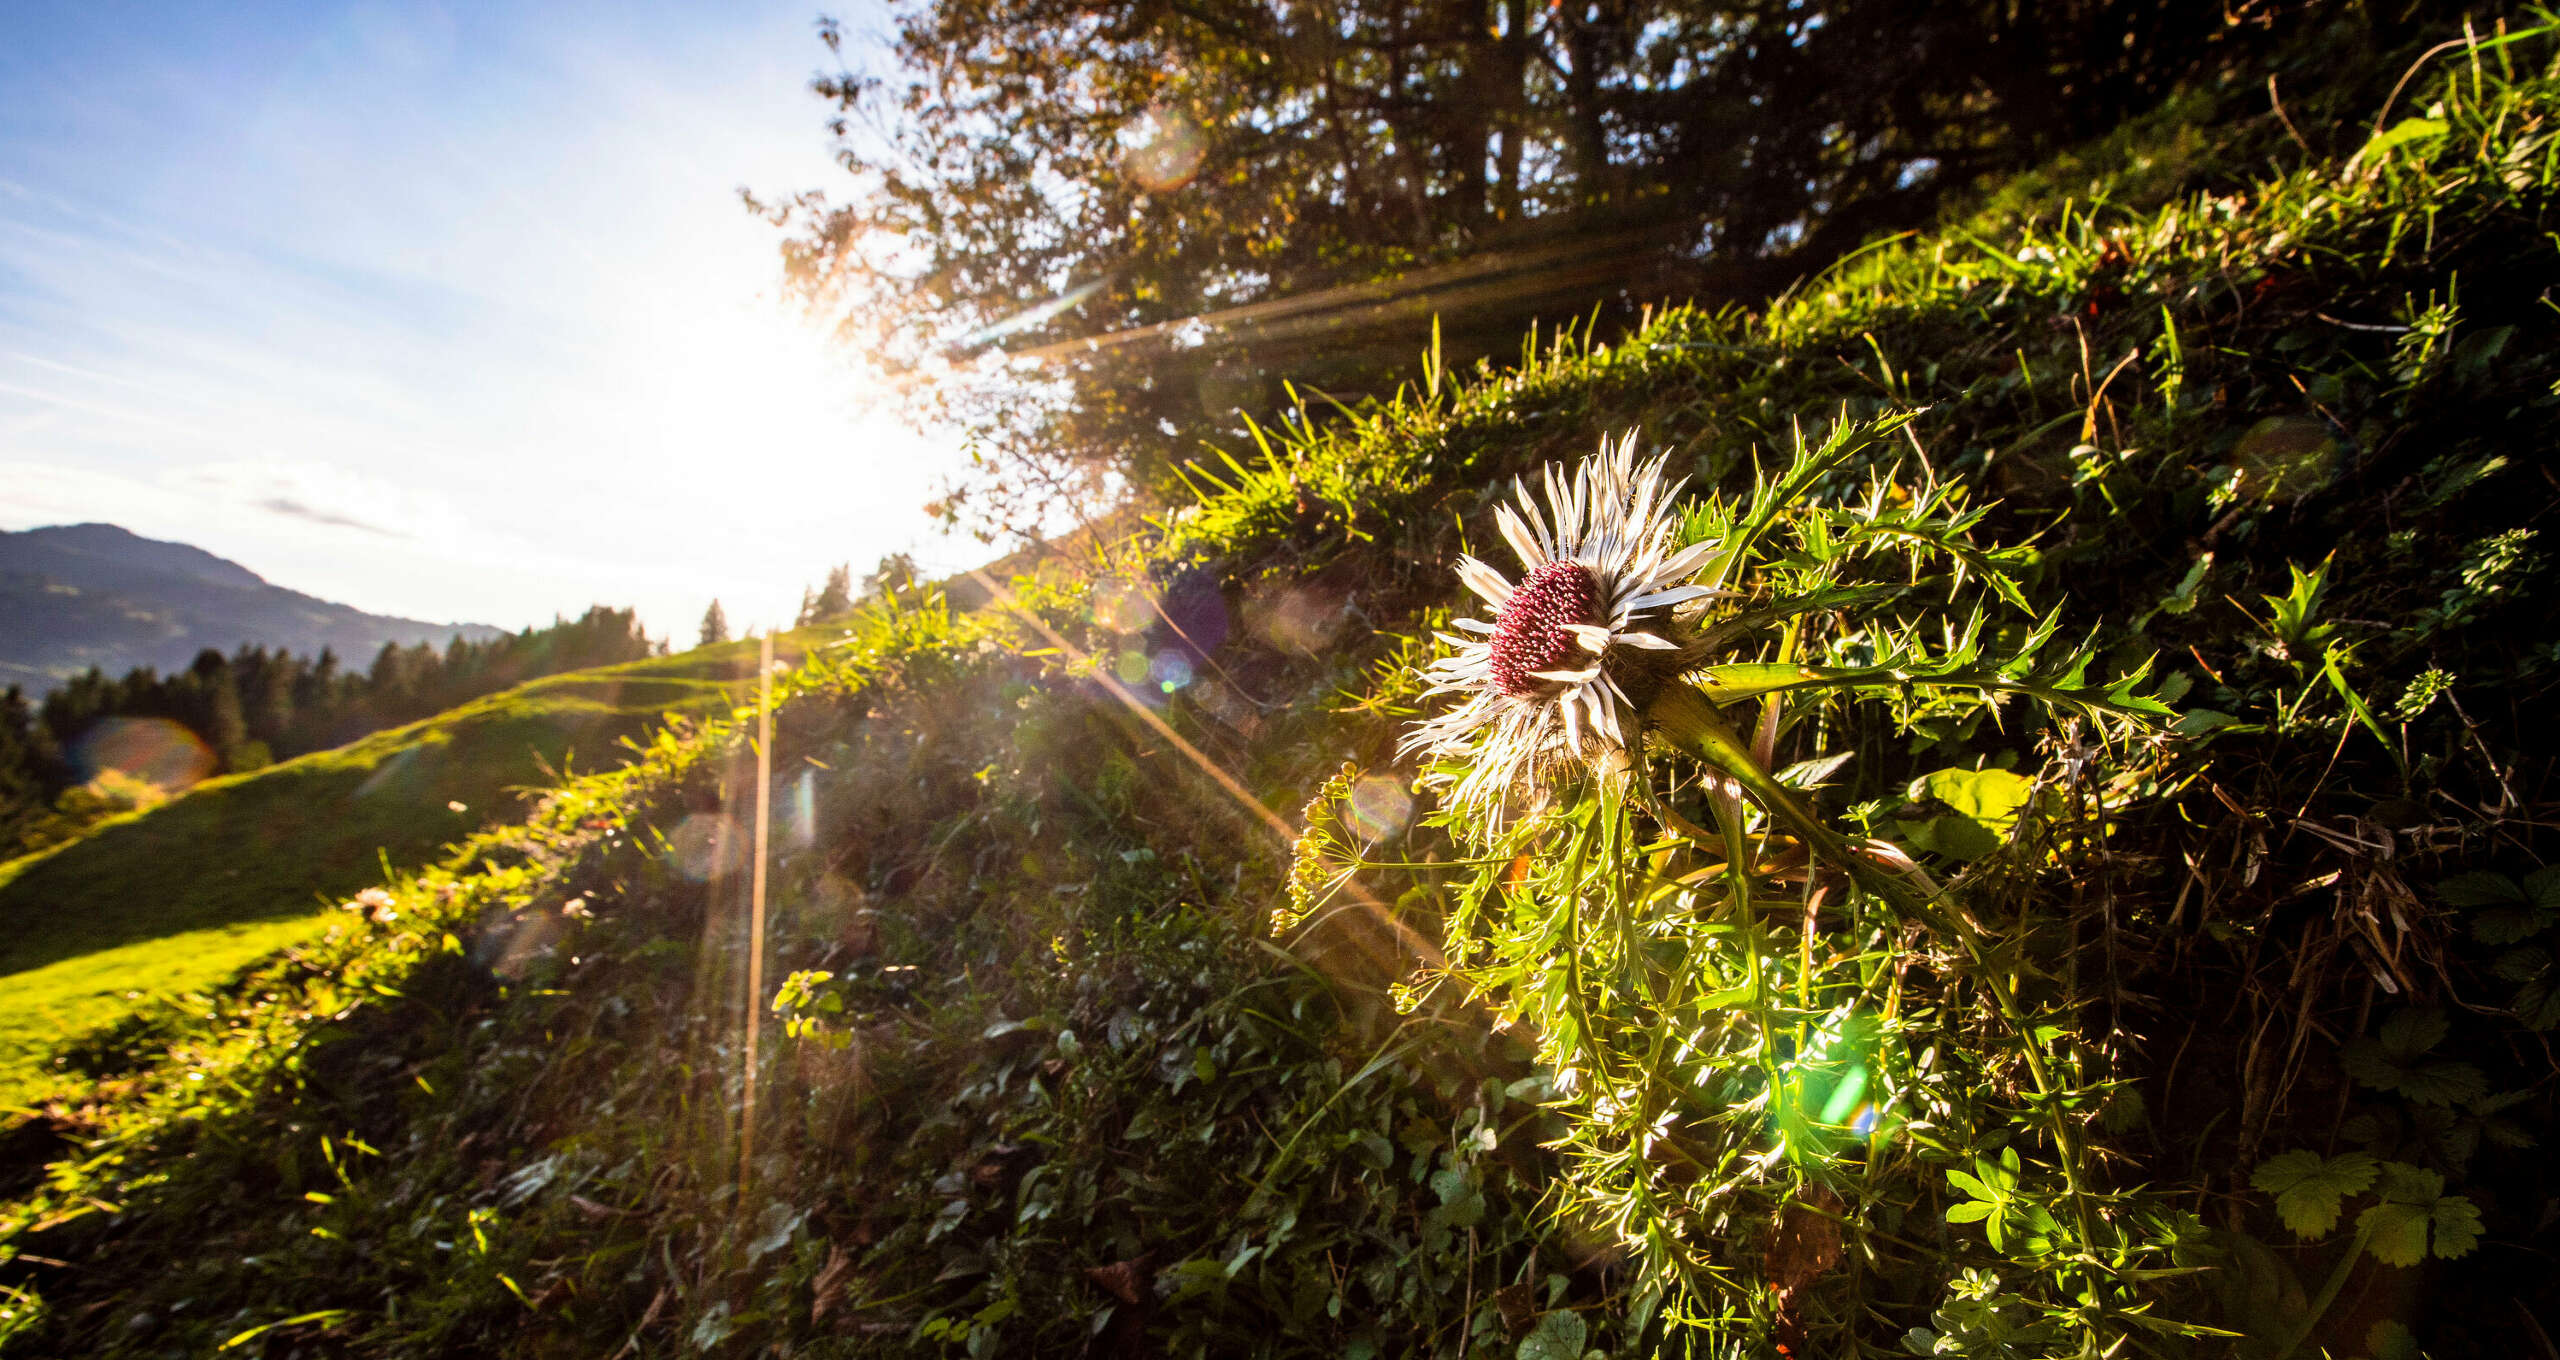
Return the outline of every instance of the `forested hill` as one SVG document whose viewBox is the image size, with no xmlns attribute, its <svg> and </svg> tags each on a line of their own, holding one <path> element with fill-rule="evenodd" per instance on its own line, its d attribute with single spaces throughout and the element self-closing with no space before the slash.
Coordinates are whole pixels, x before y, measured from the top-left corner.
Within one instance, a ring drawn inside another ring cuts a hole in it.
<svg viewBox="0 0 2560 1360">
<path fill-rule="evenodd" d="M 92 667 L 114 675 L 140 667 L 180 670 L 208 647 L 226 653 L 246 645 L 314 655 L 328 649 L 343 658 L 370 659 L 383 644 L 444 646 L 456 638 L 484 643 L 505 632 L 483 624 L 428 622 L 372 614 L 271 584 L 244 567 L 185 544 L 143 538 L 113 524 L 87 523 L 0 533 L 0 687 L 15 684 L 36 695 Z"/>
<path fill-rule="evenodd" d="M 637 660 L 665 650 L 640 630 L 635 611 L 598 605 L 579 617 L 475 642 L 456 637 L 444 646 L 383 644 L 366 667 L 344 667 L 326 647 L 316 657 L 246 645 L 229 654 L 207 647 L 186 667 L 163 674 L 145 666 L 115 677 L 96 669 L 81 672 L 33 705 L 14 686 L 0 690 L 0 860 L 73 837 L 98 820 L 159 800 L 211 774 L 251 772 L 273 761 L 339 746 L 385 728 L 428 717 L 538 677 Z"/>
</svg>

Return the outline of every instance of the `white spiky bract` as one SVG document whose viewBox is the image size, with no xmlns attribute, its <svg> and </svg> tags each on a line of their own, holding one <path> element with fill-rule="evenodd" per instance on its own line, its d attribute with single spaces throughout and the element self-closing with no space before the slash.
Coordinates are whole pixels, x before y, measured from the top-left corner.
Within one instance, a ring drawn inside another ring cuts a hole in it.
<svg viewBox="0 0 2560 1360">
<path fill-rule="evenodd" d="M 1621 680 L 1633 653 L 1675 653 L 1671 609 L 1718 591 L 1686 583 L 1715 549 L 1710 541 L 1672 551 L 1677 499 L 1686 479 L 1664 480 L 1667 455 L 1638 463 L 1634 431 L 1582 461 L 1567 477 L 1553 464 L 1544 471 L 1546 514 L 1526 487 L 1515 481 L 1516 507 L 1500 507 L 1496 523 L 1526 568 L 1519 585 L 1472 556 L 1460 558 L 1459 579 L 1495 609 L 1494 620 L 1459 619 L 1454 626 L 1471 636 L 1437 635 L 1451 650 L 1426 670 L 1427 696 L 1461 694 L 1460 704 L 1417 725 L 1402 744 L 1405 752 L 1423 752 L 1429 763 L 1464 765 L 1463 773 L 1447 776 L 1446 804 L 1491 832 L 1500 830 L 1517 795 L 1551 768 L 1631 746 L 1641 735 L 1641 709 Z"/>
</svg>

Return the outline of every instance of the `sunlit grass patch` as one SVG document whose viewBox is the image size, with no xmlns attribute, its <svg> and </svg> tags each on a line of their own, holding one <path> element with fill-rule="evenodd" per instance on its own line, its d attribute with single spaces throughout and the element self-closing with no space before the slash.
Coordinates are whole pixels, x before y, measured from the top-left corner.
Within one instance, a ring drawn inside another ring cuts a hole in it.
<svg viewBox="0 0 2560 1360">
<path fill-rule="evenodd" d="M 170 802 L 102 824 L 78 841 L 0 865 L 0 1084 L 25 1096 L 50 1080 L 43 1055 L 60 1036 L 115 1018 L 138 1000 L 209 984 L 274 948 L 320 929 L 332 905 L 394 870 L 412 868 L 480 827 L 521 816 L 526 795 L 577 769 L 612 766 L 628 754 L 619 744 L 676 715 L 725 713 L 742 696 L 753 644 L 729 646 L 539 679 L 431 718 L 252 772 L 208 781 Z"/>
<path fill-rule="evenodd" d="M 64 1079 L 51 1058 L 63 1045 L 133 1012 L 138 1004 L 210 987 L 264 956 L 319 935 L 331 924 L 330 916 L 308 914 L 280 919 L 243 922 L 190 930 L 74 956 L 0 978 L 7 1000 L 0 1004 L 0 1106 L 20 1105 Z"/>
</svg>

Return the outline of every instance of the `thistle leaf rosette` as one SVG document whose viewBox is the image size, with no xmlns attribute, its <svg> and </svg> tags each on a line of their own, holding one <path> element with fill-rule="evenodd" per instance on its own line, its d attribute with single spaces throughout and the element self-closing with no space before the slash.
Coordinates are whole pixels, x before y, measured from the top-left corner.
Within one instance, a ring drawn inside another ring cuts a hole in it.
<svg viewBox="0 0 2560 1360">
<path fill-rule="evenodd" d="M 1429 666 L 1426 696 L 1461 695 L 1458 705 L 1417 725 L 1402 742 L 1405 753 L 1422 752 L 1451 812 L 1489 833 L 1497 835 L 1514 809 L 1557 769 L 1628 750 L 1640 741 L 1643 713 L 1657 691 L 1695 661 L 1689 630 L 1674 611 L 1718 591 L 1687 582 L 1715 551 L 1712 541 L 1674 547 L 1682 479 L 1665 479 L 1667 454 L 1639 461 L 1634 431 L 1562 474 L 1551 464 L 1544 475 L 1545 509 L 1525 485 L 1514 481 L 1516 505 L 1499 508 L 1496 525 L 1525 568 L 1517 582 L 1472 555 L 1461 558 L 1456 574 L 1495 611 L 1492 619 L 1461 618 L 1438 639 L 1451 650 Z"/>
</svg>

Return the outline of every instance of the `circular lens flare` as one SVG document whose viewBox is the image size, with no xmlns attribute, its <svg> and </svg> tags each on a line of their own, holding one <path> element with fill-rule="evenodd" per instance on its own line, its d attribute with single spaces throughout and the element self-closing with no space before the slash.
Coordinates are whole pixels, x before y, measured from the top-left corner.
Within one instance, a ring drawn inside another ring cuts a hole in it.
<svg viewBox="0 0 2560 1360">
<path fill-rule="evenodd" d="M 1347 820 L 1365 836 L 1374 841 L 1385 841 L 1399 835 L 1410 822 L 1414 801 L 1403 784 L 1392 776 L 1372 773 L 1358 781 L 1353 787 L 1347 801 Z"/>
<path fill-rule="evenodd" d="M 1123 582 L 1100 586 L 1093 596 L 1093 615 L 1098 624 L 1113 631 L 1126 634 L 1142 631 L 1154 622 L 1155 610 L 1150 597 L 1140 588 Z"/>
<path fill-rule="evenodd" d="M 678 871 L 690 881 L 701 882 L 736 871 L 747 863 L 748 853 L 741 830 L 729 819 L 716 813 L 699 813 L 687 816 L 667 838 L 670 855 Z"/>
<path fill-rule="evenodd" d="M 1206 142 L 1199 125 L 1181 112 L 1158 106 L 1126 126 L 1121 133 L 1123 170 L 1149 193 L 1165 193 L 1184 187 L 1197 173 L 1205 156 Z"/>
<path fill-rule="evenodd" d="M 213 751 L 189 729 L 170 719 L 113 717 L 100 720 L 81 736 L 69 754 L 85 780 L 112 772 L 149 783 L 167 792 L 178 792 L 207 777 L 217 764 Z"/>
</svg>

